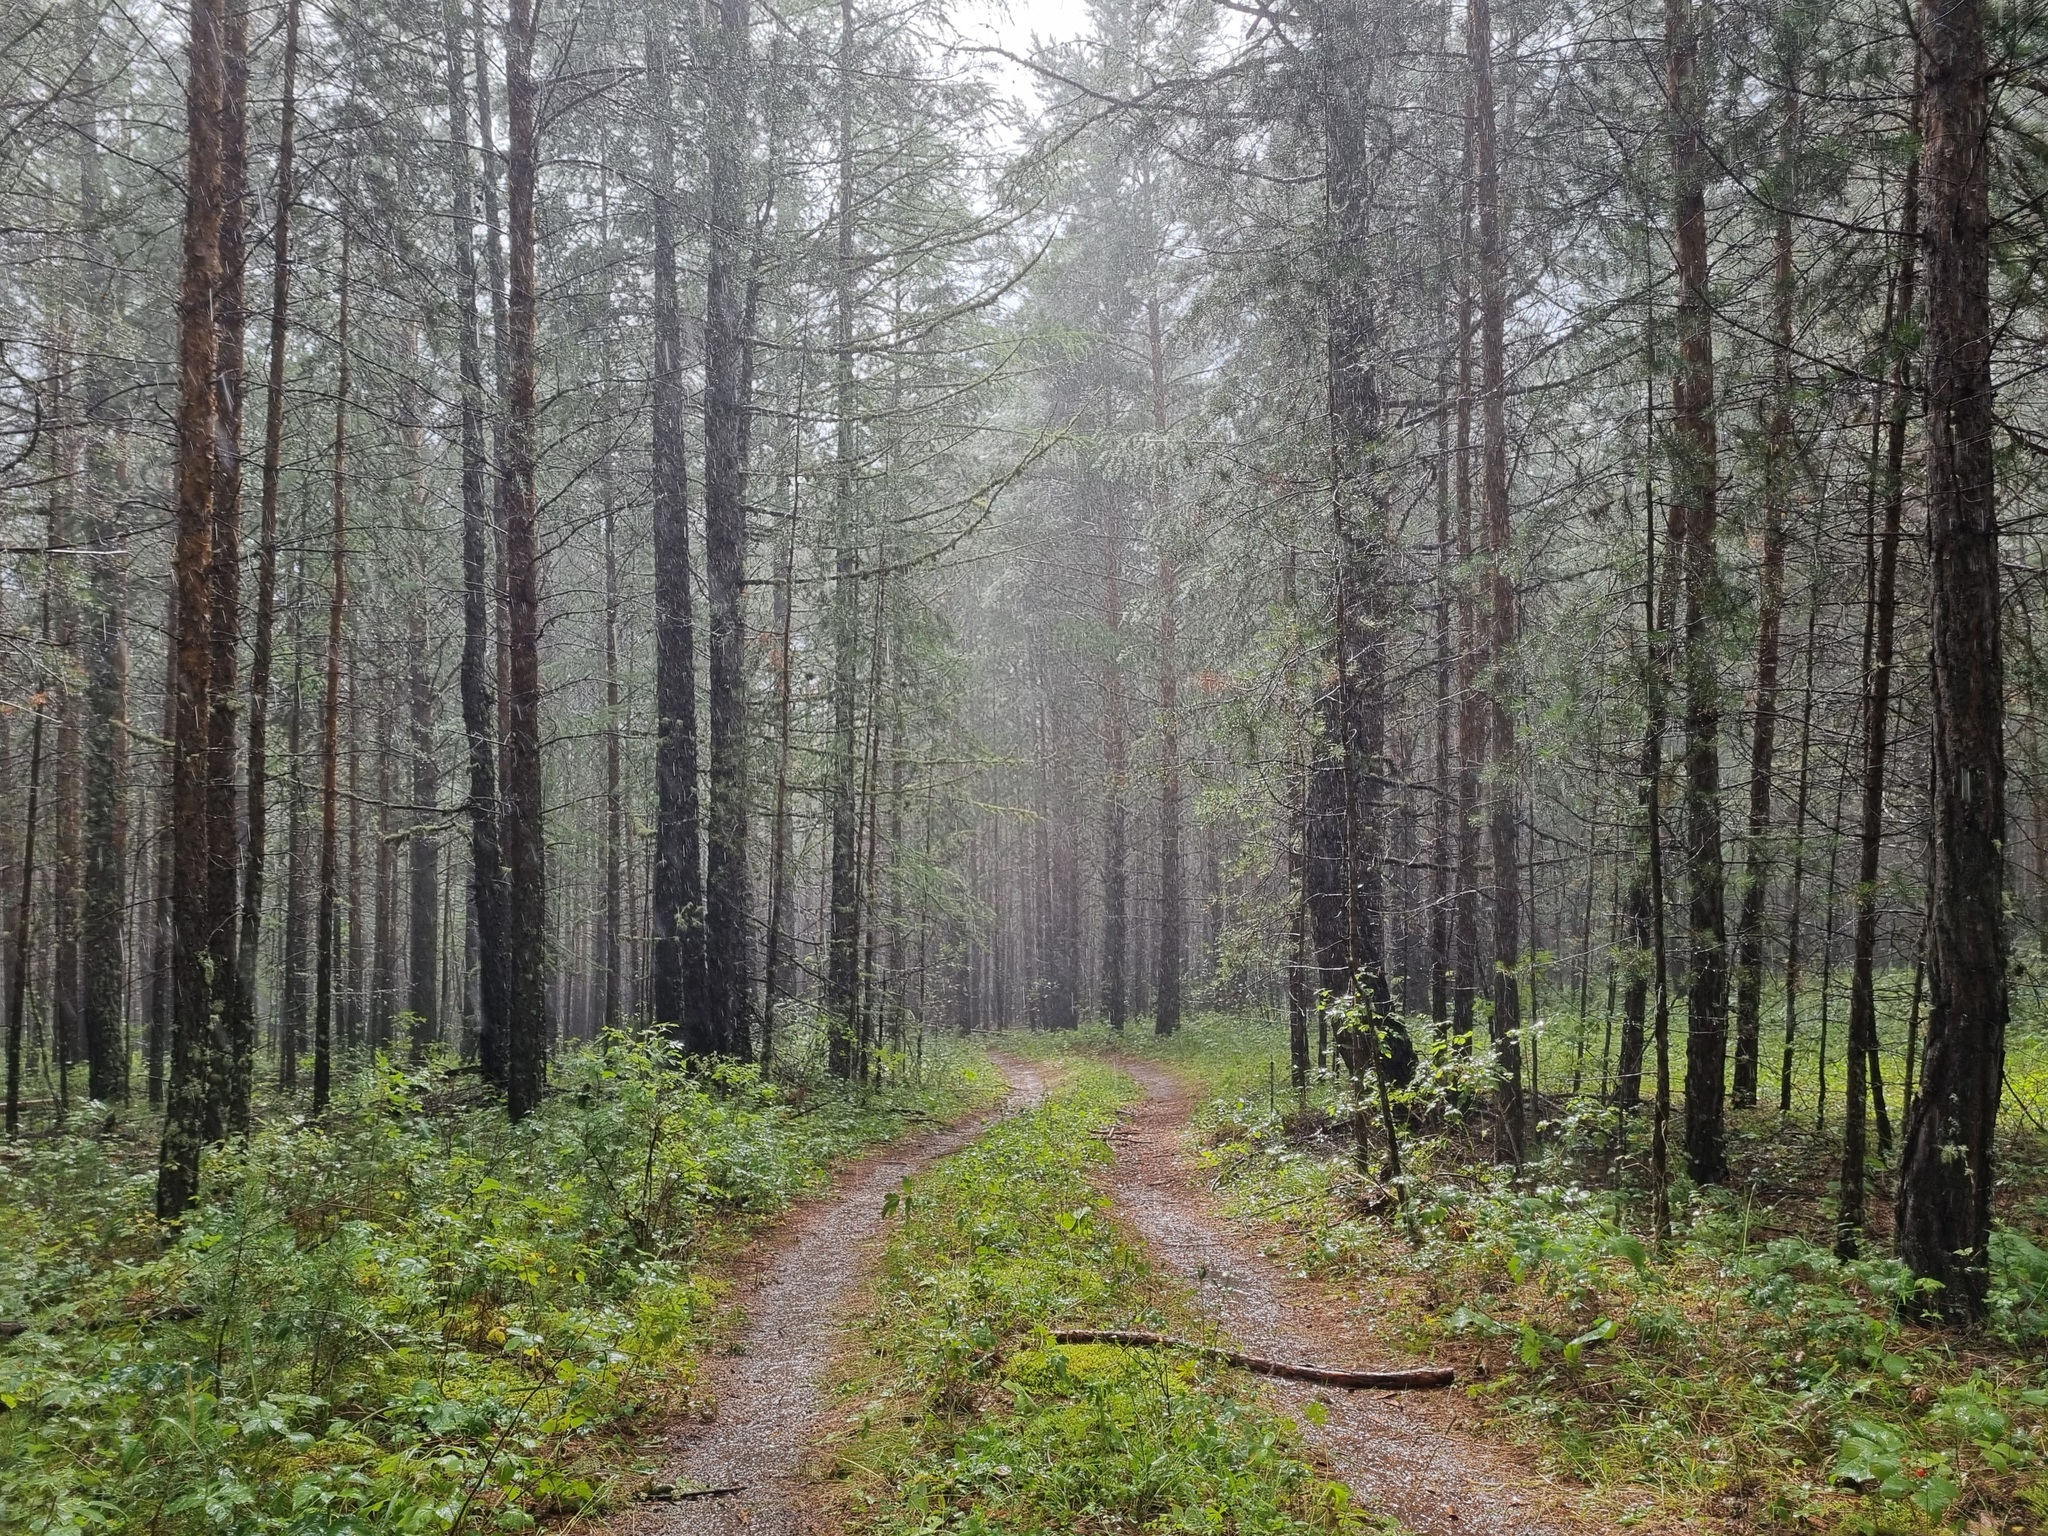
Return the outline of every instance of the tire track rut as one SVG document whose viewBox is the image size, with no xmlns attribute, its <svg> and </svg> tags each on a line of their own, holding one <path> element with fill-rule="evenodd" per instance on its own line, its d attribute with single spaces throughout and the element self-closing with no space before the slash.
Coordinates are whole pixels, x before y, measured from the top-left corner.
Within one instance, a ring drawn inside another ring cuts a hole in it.
<svg viewBox="0 0 2048 1536">
<path fill-rule="evenodd" d="M 716 1407 L 711 1423 L 683 1423 L 670 1430 L 656 1481 L 682 1488 L 736 1488 L 737 1492 L 713 1498 L 640 1504 L 604 1527 L 618 1536 L 823 1536 L 837 1528 L 804 1465 L 827 1401 L 825 1387 L 851 1303 L 874 1257 L 884 1197 L 931 1163 L 963 1148 L 984 1132 L 992 1116 L 982 1116 L 953 1129 L 885 1149 L 850 1166 L 830 1193 L 798 1209 L 776 1236 L 761 1272 L 734 1286 L 747 1318 L 736 1340 L 706 1358 L 701 1385 Z M 1003 1058 L 997 1062 L 1011 1090 L 999 1113 L 1015 1113 L 1044 1099 L 1060 1074 L 1050 1065 Z"/>
<path fill-rule="evenodd" d="M 1360 1368 L 1380 1363 L 1345 1357 L 1345 1323 L 1318 1289 L 1293 1278 L 1259 1252 L 1254 1237 L 1216 1214 L 1178 1145 L 1194 1104 L 1187 1086 L 1169 1070 L 1141 1060 L 1120 1057 L 1118 1063 L 1145 1091 L 1117 1134 L 1118 1154 L 1110 1180 L 1114 1201 L 1163 1264 L 1196 1291 L 1202 1310 L 1225 1334 L 1250 1351 L 1321 1364 Z M 1504 1451 L 1464 1432 L 1452 1422 L 1452 1404 L 1431 1395 L 1336 1391 L 1278 1384 L 1265 1388 L 1275 1401 L 1299 1417 L 1301 1403 L 1313 1399 L 1327 1405 L 1327 1423 L 1301 1425 L 1305 1436 L 1365 1507 L 1395 1518 L 1422 1536 L 1574 1536 L 1587 1529 L 1564 1509 L 1563 1490 Z"/>
</svg>

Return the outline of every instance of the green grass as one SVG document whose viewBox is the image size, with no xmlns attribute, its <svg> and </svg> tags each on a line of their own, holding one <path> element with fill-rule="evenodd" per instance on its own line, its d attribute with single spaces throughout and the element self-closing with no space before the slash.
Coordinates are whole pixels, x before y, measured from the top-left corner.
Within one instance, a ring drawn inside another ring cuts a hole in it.
<svg viewBox="0 0 2048 1536">
<path fill-rule="evenodd" d="M 1286 1031 L 1276 1021 L 1209 1017 L 1168 1039 L 1090 1031 L 1067 1045 L 1138 1052 L 1175 1065 L 1208 1093 L 1196 1136 L 1229 1205 L 1268 1224 L 1286 1261 L 1356 1293 L 1384 1343 L 1458 1363 L 1503 1432 L 1529 1439 L 1552 1466 L 1629 1504 L 1644 1498 L 1674 1516 L 1718 1515 L 1744 1530 L 1914 1531 L 1953 1528 L 2039 1530 L 2048 1518 L 2048 1273 L 2036 1197 L 2022 1188 L 2006 1200 L 1994 1327 L 1968 1338 L 1903 1322 L 1898 1305 L 1913 1281 L 1887 1256 L 1842 1264 L 1821 1245 L 1834 1139 L 1786 1135 L 1773 1109 L 1736 1117 L 1734 1190 L 1676 1190 L 1680 1230 L 1668 1254 L 1650 1251 L 1640 1191 L 1612 1189 L 1604 1150 L 1611 1119 L 1586 1100 L 1563 1109 L 1522 1175 L 1490 1165 L 1483 1139 L 1459 1124 L 1468 1075 L 1446 1064 L 1413 1095 L 1406 1153 L 1418 1242 L 1385 1213 L 1368 1215 L 1336 1106 L 1341 1084 L 1319 1081 L 1304 1108 L 1287 1089 Z M 2007 1164 L 2038 1169 L 2044 1150 L 2031 1126 L 2007 1117 Z"/>
<path fill-rule="evenodd" d="M 908 1184 L 897 1202 L 865 1355 L 847 1386 L 852 1421 L 840 1454 L 855 1525 L 878 1536 L 950 1531 L 1046 1536 L 1116 1531 L 1229 1533 L 1240 1536 L 1379 1530 L 1304 1458 L 1290 1423 L 1266 1409 L 1240 1378 L 1164 1352 L 1050 1344 L 1045 1331 L 1055 1326 L 1188 1326 L 1184 1303 L 1122 1228 L 1092 1180 L 1112 1154 L 1101 1137 L 1133 1090 L 1125 1077 L 1099 1064 L 1078 1062 L 1061 1088 L 1038 1108 L 997 1122 L 978 1142 Z"/>
<path fill-rule="evenodd" d="M 817 1182 L 831 1161 L 923 1118 L 961 1114 L 994 1086 L 970 1055 L 929 1060 L 919 1082 L 866 1094 L 766 1083 L 749 1068 L 689 1075 L 655 1043 L 617 1043 L 567 1054 L 543 1109 L 515 1128 L 497 1106 L 439 1074 L 365 1073 L 318 1124 L 277 1116 L 247 1144 L 208 1157 L 208 1199 L 176 1233 L 150 1215 L 154 1160 L 148 1120 L 16 1145 L 0 1154 L 0 1316 L 32 1325 L 0 1346 L 0 1530 L 11 1532 L 291 1533 L 296 1536 L 530 1528 L 539 1518 L 603 1505 L 623 1491 L 636 1421 L 679 1405 L 718 1305 L 715 1260 L 753 1225 Z"/>
</svg>

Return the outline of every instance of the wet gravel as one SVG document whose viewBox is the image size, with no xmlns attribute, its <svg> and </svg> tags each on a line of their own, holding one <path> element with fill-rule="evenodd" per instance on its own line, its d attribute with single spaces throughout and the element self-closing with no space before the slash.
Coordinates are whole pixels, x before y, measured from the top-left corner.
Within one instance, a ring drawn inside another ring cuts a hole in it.
<svg viewBox="0 0 2048 1536">
<path fill-rule="evenodd" d="M 677 1425 L 662 1446 L 655 1482 L 678 1489 L 727 1488 L 738 1490 L 716 1497 L 640 1504 L 605 1527 L 619 1536 L 825 1536 L 837 1528 L 825 1493 L 806 1472 L 806 1455 L 826 1403 L 830 1368 L 880 1235 L 884 1197 L 925 1166 L 964 1147 L 986 1126 L 985 1119 L 891 1147 L 849 1167 L 829 1194 L 798 1209 L 772 1239 L 760 1271 L 736 1285 L 734 1296 L 747 1318 L 726 1352 L 707 1357 L 695 1394 L 716 1407 L 710 1422 Z M 1005 1059 L 1000 1063 L 1011 1088 L 1004 1110 L 1013 1113 L 1042 1099 L 1058 1075 L 1047 1066 Z"/>
<path fill-rule="evenodd" d="M 1180 1147 L 1193 1102 L 1182 1081 L 1150 1062 L 1120 1062 L 1146 1093 L 1113 1137 L 1119 1151 L 1109 1188 L 1120 1210 L 1149 1245 L 1155 1259 L 1195 1289 L 1205 1317 L 1245 1351 L 1316 1365 L 1350 1368 L 1396 1368 L 1421 1361 L 1361 1358 L 1347 1333 L 1361 1332 L 1321 1289 L 1300 1281 L 1260 1254 L 1253 1236 L 1218 1214 Z M 1503 1449 L 1475 1438 L 1455 1424 L 1455 1399 L 1445 1394 L 1350 1392 L 1275 1382 L 1267 1388 L 1277 1406 L 1299 1418 L 1311 1398 L 1329 1408 L 1326 1425 L 1303 1424 L 1305 1435 L 1361 1504 L 1428 1536 L 1573 1536 L 1586 1529 L 1563 1510 L 1562 1490 Z"/>
</svg>

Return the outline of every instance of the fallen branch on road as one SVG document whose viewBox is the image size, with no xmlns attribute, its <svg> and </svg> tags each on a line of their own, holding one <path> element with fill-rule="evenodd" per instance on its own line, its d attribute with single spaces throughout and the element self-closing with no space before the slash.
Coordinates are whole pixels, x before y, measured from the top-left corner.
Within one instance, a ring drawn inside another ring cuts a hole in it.
<svg viewBox="0 0 2048 1536">
<path fill-rule="evenodd" d="M 1449 1367 L 1427 1367 L 1399 1370 L 1338 1370 L 1277 1361 L 1221 1347 L 1143 1331 L 1079 1329 L 1053 1330 L 1052 1341 L 1061 1344 L 1107 1344 L 1131 1347 L 1153 1347 L 1182 1349 L 1259 1374 L 1352 1390 L 1429 1390 L 1449 1387 L 1455 1383 L 1455 1370 Z"/>
</svg>

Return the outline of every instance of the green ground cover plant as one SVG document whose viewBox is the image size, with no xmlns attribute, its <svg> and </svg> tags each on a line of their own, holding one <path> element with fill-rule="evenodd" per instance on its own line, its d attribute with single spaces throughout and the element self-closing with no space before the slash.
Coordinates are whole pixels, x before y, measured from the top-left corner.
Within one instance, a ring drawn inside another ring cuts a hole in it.
<svg viewBox="0 0 2048 1536">
<path fill-rule="evenodd" d="M 1497 1165 L 1475 1127 L 1482 1116 L 1485 1063 L 1425 1050 L 1424 1072 L 1404 1099 L 1407 1197 L 1418 1236 L 1394 1217 L 1377 1180 L 1356 1172 L 1339 1083 L 1323 1078 L 1303 1097 L 1288 1090 L 1285 1026 L 1269 1020 L 1211 1015 L 1170 1038 L 1090 1032 L 1089 1048 L 1143 1053 L 1176 1066 L 1207 1096 L 1195 1128 L 1202 1155 L 1231 1208 L 1270 1225 L 1276 1258 L 1356 1292 L 1385 1342 L 1459 1364 L 1499 1427 L 1535 1442 L 1552 1465 L 1596 1486 L 1633 1485 L 1672 1518 L 1717 1517 L 1733 1529 L 1843 1532 L 2040 1531 L 2048 1520 L 2048 1263 L 2030 1179 L 2044 1160 L 2040 1135 L 2019 1116 L 2008 1128 L 2014 1180 L 1996 1249 L 1995 1325 L 1978 1336 L 1919 1326 L 1901 1312 L 1915 1281 L 1874 1241 L 1858 1261 L 1833 1257 L 1822 1210 L 1832 1139 L 1790 1133 L 1772 1109 L 1735 1116 L 1737 1176 L 1729 1189 L 1677 1188 L 1677 1230 L 1668 1252 L 1655 1251 L 1634 1164 L 1614 1176 L 1612 1114 L 1585 1100 L 1551 1104 L 1542 1145 L 1520 1171 Z M 1629 1131 L 1639 1154 L 1647 1135 L 1647 1109 Z"/>
<path fill-rule="evenodd" d="M 120 1126 L 19 1144 L 0 1154 L 0 1317 L 22 1325 L 0 1340 L 0 1530 L 11 1532 L 290 1533 L 294 1536 L 527 1529 L 551 1515 L 595 1507 L 621 1494 L 635 1421 L 678 1404 L 717 1304 L 714 1263 L 751 1226 L 815 1184 L 833 1160 L 931 1117 L 953 1117 L 988 1099 L 996 1079 L 968 1052 L 928 1052 L 916 1076 L 869 1092 L 764 1078 L 751 1067 L 687 1071 L 660 1041 L 615 1039 L 562 1056 L 545 1106 L 521 1124 L 446 1073 L 365 1073 L 318 1123 L 282 1118 L 209 1162 L 209 1199 L 174 1233 L 151 1215 L 152 1147 Z"/>
<path fill-rule="evenodd" d="M 1050 1344 L 1051 1326 L 1191 1327 L 1169 1283 L 1119 1225 L 1092 1178 L 1112 1154 L 1103 1136 L 1133 1090 L 1126 1077 L 1098 1063 L 1077 1062 L 1062 1087 L 1036 1109 L 1000 1120 L 973 1145 L 913 1180 L 890 1203 L 893 1223 L 865 1354 L 846 1386 L 852 1421 L 840 1454 L 854 1523 L 872 1536 L 994 1531 L 1019 1536 L 1083 1536 L 1099 1532 L 1209 1532 L 1245 1536 L 1381 1531 L 1305 1458 L 1289 1422 L 1266 1409 L 1239 1377 L 1167 1352 Z"/>
</svg>

